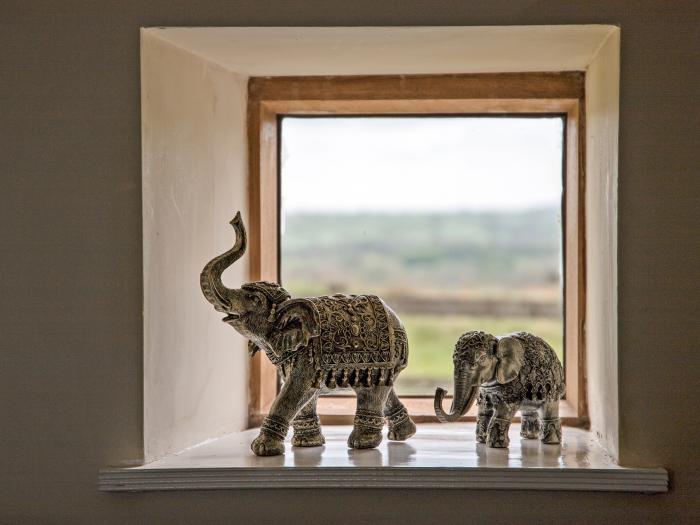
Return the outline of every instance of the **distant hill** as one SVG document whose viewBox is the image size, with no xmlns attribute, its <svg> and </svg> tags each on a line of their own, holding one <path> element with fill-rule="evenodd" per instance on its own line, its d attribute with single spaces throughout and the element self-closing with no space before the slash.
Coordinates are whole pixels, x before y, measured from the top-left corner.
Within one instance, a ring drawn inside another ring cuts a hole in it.
<svg viewBox="0 0 700 525">
<path fill-rule="evenodd" d="M 303 213 L 287 214 L 283 223 L 281 266 L 283 283 L 296 295 L 342 291 L 395 290 L 457 291 L 477 288 L 559 286 L 561 226 L 557 207 L 519 212 L 503 212 L 420 214 L 311 214 Z"/>
</svg>

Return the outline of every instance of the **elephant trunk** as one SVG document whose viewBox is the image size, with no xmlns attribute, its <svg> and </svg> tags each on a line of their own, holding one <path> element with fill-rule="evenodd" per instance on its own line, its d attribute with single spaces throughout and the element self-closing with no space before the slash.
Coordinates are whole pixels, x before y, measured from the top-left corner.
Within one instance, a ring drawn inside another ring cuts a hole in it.
<svg viewBox="0 0 700 525">
<path fill-rule="evenodd" d="M 246 233 L 241 217 L 239 211 L 230 223 L 234 229 L 236 236 L 236 241 L 233 247 L 226 252 L 211 260 L 203 269 L 200 276 L 200 285 L 205 298 L 214 306 L 217 311 L 224 312 L 229 312 L 231 308 L 232 290 L 225 287 L 221 278 L 224 270 L 230 266 L 242 256 L 245 252 L 247 244 Z"/>
<path fill-rule="evenodd" d="M 455 369 L 454 376 L 454 381 L 455 393 L 449 414 L 445 412 L 442 407 L 442 402 L 447 391 L 441 388 L 437 388 L 434 400 L 434 407 L 437 418 L 441 422 L 453 422 L 457 420 L 467 412 L 475 400 L 478 389 L 477 378 L 474 374 L 470 374 L 462 369 Z"/>
</svg>

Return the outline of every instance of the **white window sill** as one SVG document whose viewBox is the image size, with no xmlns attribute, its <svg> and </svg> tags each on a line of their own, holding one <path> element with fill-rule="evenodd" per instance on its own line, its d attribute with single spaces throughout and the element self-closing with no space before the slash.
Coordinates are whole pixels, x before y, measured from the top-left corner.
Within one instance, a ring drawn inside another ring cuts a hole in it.
<svg viewBox="0 0 700 525">
<path fill-rule="evenodd" d="M 100 491 L 143 491 L 166 490 L 314 488 L 358 488 L 363 487 L 598 491 L 659 493 L 668 491 L 668 474 L 663 468 L 626 468 L 616 465 L 588 431 L 564 427 L 564 440 L 561 446 L 543 445 L 537 440 L 520 440 L 518 423 L 511 426 L 509 449 L 491 449 L 474 442 L 474 423 L 448 425 L 421 424 L 415 437 L 404 443 L 384 441 L 376 450 L 348 450 L 346 442 L 350 426 L 324 426 L 326 446 L 313 448 L 292 448 L 288 438 L 286 455 L 274 457 L 255 457 L 248 446 L 257 434 L 257 428 L 223 437 L 140 467 L 103 469 L 99 476 Z"/>
</svg>

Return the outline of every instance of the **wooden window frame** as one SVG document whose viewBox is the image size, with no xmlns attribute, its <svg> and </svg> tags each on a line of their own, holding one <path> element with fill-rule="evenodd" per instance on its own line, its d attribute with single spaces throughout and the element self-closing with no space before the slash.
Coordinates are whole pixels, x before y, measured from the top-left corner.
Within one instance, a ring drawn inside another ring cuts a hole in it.
<svg viewBox="0 0 700 525">
<path fill-rule="evenodd" d="M 563 424 L 588 426 L 586 394 L 585 345 L 586 278 L 585 271 L 585 72 L 567 72 L 434 75 L 348 76 L 326 77 L 251 77 L 248 82 L 249 228 L 250 280 L 279 280 L 279 169 L 278 164 L 281 117 L 297 115 L 443 115 L 528 114 L 565 116 L 565 139 L 563 220 L 564 284 L 564 326 L 567 393 L 560 407 Z M 249 389 L 249 426 L 258 426 L 278 392 L 276 368 L 259 353 L 251 361 Z M 354 396 L 342 397 L 319 398 L 319 413 L 324 424 L 351 424 L 355 401 Z M 416 422 L 436 422 L 432 397 L 401 397 Z M 473 421 L 476 415 L 473 408 L 462 420 Z"/>
</svg>

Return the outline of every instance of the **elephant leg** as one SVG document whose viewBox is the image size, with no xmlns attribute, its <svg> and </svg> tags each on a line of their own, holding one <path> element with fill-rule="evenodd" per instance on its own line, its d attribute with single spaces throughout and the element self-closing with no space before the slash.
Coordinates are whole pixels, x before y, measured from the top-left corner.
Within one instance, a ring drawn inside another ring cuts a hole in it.
<svg viewBox="0 0 700 525">
<path fill-rule="evenodd" d="M 383 412 L 388 422 L 388 439 L 395 441 L 404 441 L 414 435 L 416 431 L 416 425 L 411 419 L 405 407 L 401 402 L 395 392 L 391 386 Z"/>
<path fill-rule="evenodd" d="M 325 443 L 325 439 L 321 431 L 320 420 L 316 410 L 316 404 L 320 391 L 314 390 L 310 399 L 293 420 L 293 424 L 294 434 L 292 440 L 292 445 L 300 447 L 311 447 L 320 446 Z"/>
<path fill-rule="evenodd" d="M 486 441 L 489 424 L 494 413 L 494 408 L 488 396 L 480 395 L 477 402 L 478 412 L 477 410 L 476 441 L 479 443 L 485 443 Z"/>
<path fill-rule="evenodd" d="M 373 448 L 379 445 L 382 440 L 382 431 L 384 423 L 384 419 L 383 412 L 391 387 L 383 386 L 373 386 L 371 387 L 353 387 L 357 394 L 357 407 L 354 422 L 354 427 L 352 432 L 348 439 L 348 447 L 357 449 Z"/>
<path fill-rule="evenodd" d="M 251 443 L 251 448 L 257 456 L 271 456 L 283 454 L 285 449 L 284 442 L 290 423 L 306 403 L 313 397 L 316 390 L 309 388 L 315 371 L 298 367 L 292 370 L 288 378 L 284 383 L 280 392 L 272 404 L 269 413 L 264 420 L 257 438 Z"/>
<path fill-rule="evenodd" d="M 488 425 L 486 443 L 489 447 L 496 448 L 507 448 L 509 445 L 509 439 L 508 432 L 512 419 L 519 407 L 519 403 L 511 403 L 502 402 L 494 404 L 494 413 Z"/>
<path fill-rule="evenodd" d="M 559 416 L 559 401 L 544 402 L 538 409 L 541 421 L 540 438 L 541 442 L 545 444 L 558 444 L 561 442 L 562 434 L 561 424 Z"/>
<path fill-rule="evenodd" d="M 521 409 L 521 429 L 520 434 L 523 439 L 535 439 L 539 436 L 540 430 L 540 425 L 537 413 L 537 407 L 529 406 L 522 406 Z"/>
</svg>

